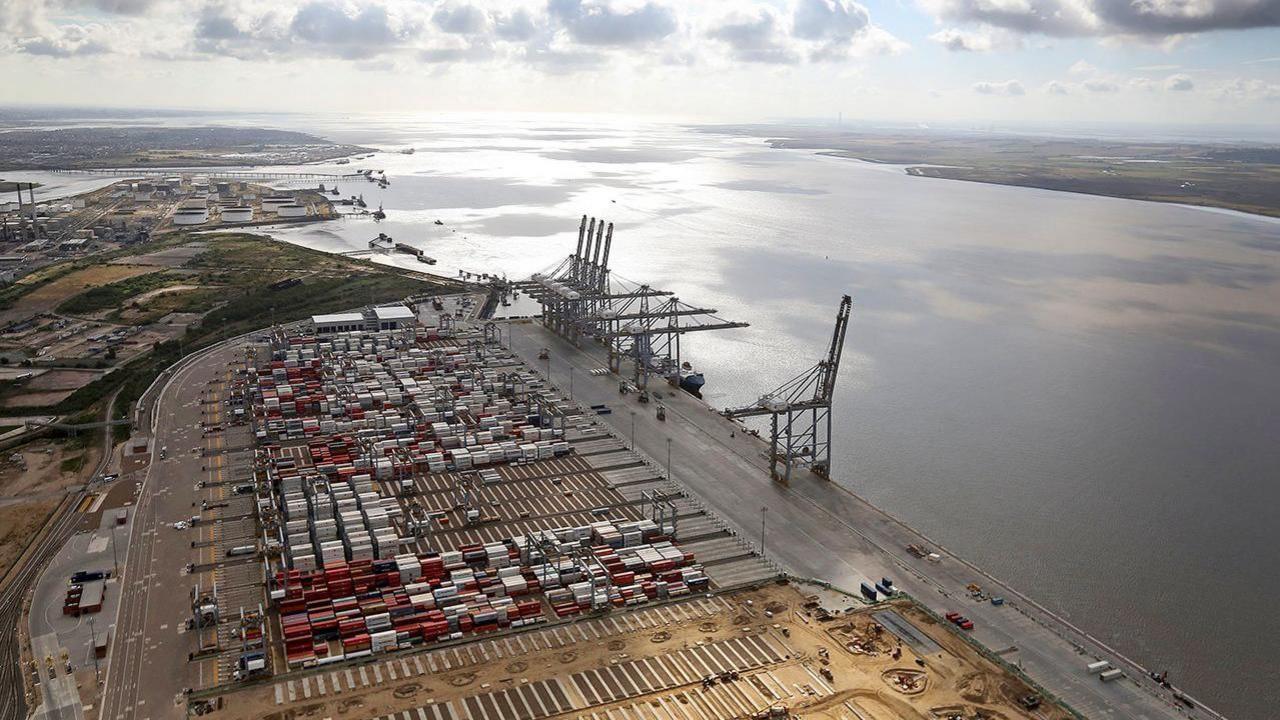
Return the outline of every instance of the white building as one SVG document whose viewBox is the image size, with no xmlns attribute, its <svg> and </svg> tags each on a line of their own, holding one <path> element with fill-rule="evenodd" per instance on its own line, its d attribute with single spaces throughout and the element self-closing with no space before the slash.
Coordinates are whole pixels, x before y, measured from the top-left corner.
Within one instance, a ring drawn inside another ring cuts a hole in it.
<svg viewBox="0 0 1280 720">
<path fill-rule="evenodd" d="M 365 329 L 365 319 L 362 313 L 339 313 L 318 315 L 312 316 L 312 322 L 316 333 L 320 335 L 360 331 Z"/>
<path fill-rule="evenodd" d="M 396 330 L 413 326 L 416 318 L 413 312 L 405 306 L 400 305 L 385 307 L 377 307 L 373 309 L 373 319 L 377 322 L 378 330 Z"/>
</svg>

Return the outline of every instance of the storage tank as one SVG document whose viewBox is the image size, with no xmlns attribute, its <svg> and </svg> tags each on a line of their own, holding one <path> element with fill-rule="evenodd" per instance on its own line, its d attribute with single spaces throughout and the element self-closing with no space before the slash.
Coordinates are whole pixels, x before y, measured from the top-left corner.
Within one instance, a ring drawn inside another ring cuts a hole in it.
<svg viewBox="0 0 1280 720">
<path fill-rule="evenodd" d="M 270 196 L 264 196 L 261 201 L 262 210 L 265 212 L 273 212 L 278 207 L 282 205 L 295 204 L 293 197 L 286 195 L 272 195 Z"/>
<path fill-rule="evenodd" d="M 187 198 L 181 201 L 178 206 L 179 210 L 194 209 L 203 209 L 207 207 L 206 199 L 202 197 L 194 197 L 190 198 Z"/>
<path fill-rule="evenodd" d="M 221 213 L 222 222 L 235 223 L 249 222 L 253 220 L 253 209 L 248 206 L 235 206 L 224 208 Z"/>
<path fill-rule="evenodd" d="M 279 217 L 304 217 L 308 214 L 306 206 L 291 203 L 288 204 L 276 206 L 276 211 Z"/>
<path fill-rule="evenodd" d="M 176 211 L 173 216 L 173 221 L 174 225 L 184 226 L 197 225 L 202 224 L 208 221 L 209 217 L 207 208 L 203 208 L 196 209 L 181 209 Z"/>
</svg>

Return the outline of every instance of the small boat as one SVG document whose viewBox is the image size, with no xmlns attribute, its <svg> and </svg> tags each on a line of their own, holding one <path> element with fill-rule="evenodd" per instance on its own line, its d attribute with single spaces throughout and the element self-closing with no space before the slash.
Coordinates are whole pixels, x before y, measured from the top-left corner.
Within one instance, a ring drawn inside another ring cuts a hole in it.
<svg viewBox="0 0 1280 720">
<path fill-rule="evenodd" d="M 402 154 L 411 155 L 415 153 L 415 149 L 413 148 L 407 148 L 405 149 L 400 151 Z"/>
<path fill-rule="evenodd" d="M 372 213 L 372 217 L 376 220 L 381 220 L 386 218 L 386 214 L 381 204 L 380 204 L 378 209 Z"/>
</svg>

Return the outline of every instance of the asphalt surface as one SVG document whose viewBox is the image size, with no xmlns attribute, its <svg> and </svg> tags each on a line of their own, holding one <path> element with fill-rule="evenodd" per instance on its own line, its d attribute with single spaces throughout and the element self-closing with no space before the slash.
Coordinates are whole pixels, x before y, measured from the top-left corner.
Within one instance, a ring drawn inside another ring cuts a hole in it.
<svg viewBox="0 0 1280 720">
<path fill-rule="evenodd" d="M 759 543 L 763 518 L 766 555 L 794 575 L 821 580 L 856 592 L 861 580 L 887 577 L 939 614 L 958 610 L 976 623 L 972 636 L 1089 718 L 1129 718 L 1135 720 L 1188 717 L 1169 691 L 1148 680 L 1143 669 L 1128 662 L 1026 598 L 840 486 L 804 472 L 796 473 L 789 488 L 769 480 L 766 442 L 752 436 L 693 397 L 658 380 L 649 386 L 664 398 L 640 405 L 634 394 L 620 395 L 617 375 L 591 376 L 590 370 L 607 366 L 605 349 L 593 345 L 580 350 L 535 323 L 511 323 L 502 338 L 533 368 L 544 373 L 549 362 L 536 359 L 540 348 L 549 348 L 551 380 L 563 392 L 569 392 L 571 373 L 573 399 L 585 406 L 607 404 L 613 413 L 601 416 L 624 441 L 631 442 L 659 466 L 666 466 L 669 446 L 672 474 L 747 539 Z M 1087 663 L 1105 657 L 1126 672 L 1128 679 L 1104 684 L 1084 670 Z M 940 551 L 945 556 L 936 563 L 912 557 L 905 548 L 915 542 Z M 979 583 L 987 594 L 1008 599 L 1001 608 L 969 597 L 966 585 Z M 656 420 L 655 404 L 666 405 L 667 421 Z"/>
<path fill-rule="evenodd" d="M 189 658 L 202 645 L 186 624 L 191 615 L 192 588 L 198 583 L 210 588 L 218 559 L 206 544 L 217 529 L 204 522 L 189 530 L 175 530 L 171 524 L 200 514 L 200 500 L 219 496 L 221 487 L 200 487 L 201 481 L 217 483 L 221 478 L 221 458 L 204 456 L 203 451 L 220 449 L 221 436 L 204 436 L 200 423 L 219 421 L 221 408 L 217 402 L 205 403 L 206 395 L 229 374 L 228 361 L 241 357 L 241 345 L 217 347 L 188 359 L 159 391 L 151 440 L 152 460 L 142 484 L 129 537 L 129 557 L 122 573 L 120 606 L 101 704 L 103 720 L 182 718 L 187 715 L 183 689 L 203 686 L 213 674 L 216 661 Z M 186 572 L 187 563 L 194 563 L 205 571 Z M 165 459 L 159 458 L 162 447 L 167 450 Z"/>
</svg>

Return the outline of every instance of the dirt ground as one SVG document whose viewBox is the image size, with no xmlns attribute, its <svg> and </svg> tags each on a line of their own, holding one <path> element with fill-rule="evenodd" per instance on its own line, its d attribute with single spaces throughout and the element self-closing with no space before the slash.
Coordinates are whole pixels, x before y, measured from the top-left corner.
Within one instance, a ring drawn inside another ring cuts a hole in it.
<svg viewBox="0 0 1280 720">
<path fill-rule="evenodd" d="M 187 244 L 142 255 L 129 256 L 110 261 L 114 264 L 125 264 L 148 265 L 169 268 L 180 268 L 188 261 L 207 249 L 207 243 L 201 242 L 193 242 Z"/>
<path fill-rule="evenodd" d="M 87 289 L 144 274 L 157 271 L 158 267 L 139 265 L 103 264 L 82 269 L 57 279 L 22 296 L 13 306 L 4 312 L 6 318 L 18 319 L 28 317 L 33 314 L 52 311 L 58 304 Z"/>
<path fill-rule="evenodd" d="M 99 451 L 96 447 L 69 449 L 57 442 L 38 442 L 4 454 L 0 459 L 0 576 L 6 571 L 60 501 L 68 488 L 83 481 L 83 475 L 97 465 Z M 60 467 L 63 460 L 78 455 L 84 455 L 83 470 L 79 473 L 63 473 Z M 14 460 L 15 455 L 20 456 L 25 464 Z"/>
<path fill-rule="evenodd" d="M 835 719 L 857 716 L 874 720 L 1015 719 L 1067 720 L 1065 709 L 1045 704 L 1032 716 L 1017 701 L 1031 691 L 1019 680 L 981 656 L 954 633 L 908 601 L 895 601 L 890 607 L 935 644 L 923 656 L 878 623 L 871 614 L 890 608 L 887 604 L 826 617 L 808 606 L 810 599 L 792 586 L 773 585 L 724 595 L 731 607 L 713 616 L 649 627 L 638 621 L 636 631 L 531 652 L 477 665 L 350 690 L 337 696 L 301 698 L 294 704 L 276 704 L 274 683 L 226 695 L 224 708 L 214 713 L 215 717 L 285 720 L 307 717 L 372 717 L 452 700 L 457 707 L 464 698 L 558 677 L 568 689 L 570 674 L 643 658 L 653 660 L 698 645 L 750 636 L 760 636 L 789 652 L 780 662 L 742 672 L 741 677 L 703 687 L 699 682 L 565 713 L 555 717 L 602 718 L 647 717 L 644 707 L 689 708 L 703 698 L 728 691 L 719 686 L 794 688 L 771 707 L 787 709 L 791 717 Z M 301 674 L 289 675 L 300 687 Z M 683 717 L 700 717 L 690 708 Z"/>
</svg>

